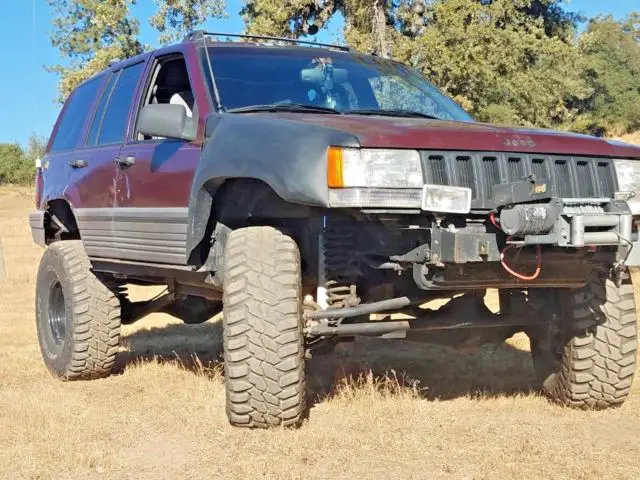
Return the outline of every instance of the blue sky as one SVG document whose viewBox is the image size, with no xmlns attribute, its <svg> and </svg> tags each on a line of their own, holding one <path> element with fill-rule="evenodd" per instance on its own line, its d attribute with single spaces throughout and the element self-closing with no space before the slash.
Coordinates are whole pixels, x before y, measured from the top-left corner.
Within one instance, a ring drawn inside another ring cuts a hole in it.
<svg viewBox="0 0 640 480">
<path fill-rule="evenodd" d="M 58 63 L 57 51 L 49 45 L 49 34 L 51 27 L 51 13 L 46 0 L 0 0 L 0 45 L 4 46 L 4 66 L 0 71 L 0 89 L 2 100 L 0 111 L 0 143 L 7 142 L 25 143 L 32 132 L 48 137 L 59 110 L 55 100 L 57 79 L 55 75 L 45 71 L 44 66 Z M 578 11 L 586 15 L 609 14 L 620 17 L 640 6 L 633 0 L 574 0 L 567 2 L 569 10 Z M 141 41 L 152 46 L 157 45 L 157 32 L 147 23 L 154 10 L 154 2 L 150 0 L 139 0 L 131 11 L 140 21 Z M 238 12 L 243 0 L 228 0 L 229 19 L 209 21 L 206 29 L 233 33 L 242 33 L 243 24 Z M 323 41 L 334 40 L 340 28 L 340 20 L 332 21 L 327 30 L 320 33 L 318 37 Z"/>
</svg>

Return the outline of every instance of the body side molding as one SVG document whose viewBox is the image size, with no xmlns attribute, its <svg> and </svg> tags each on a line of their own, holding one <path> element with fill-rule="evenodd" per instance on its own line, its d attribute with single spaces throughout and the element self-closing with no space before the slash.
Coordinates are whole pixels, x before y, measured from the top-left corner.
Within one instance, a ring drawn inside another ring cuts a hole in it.
<svg viewBox="0 0 640 480">
<path fill-rule="evenodd" d="M 83 208 L 74 210 L 85 249 L 90 258 L 106 258 L 173 265 L 185 265 L 187 218 L 187 208 L 117 208 Z"/>
</svg>

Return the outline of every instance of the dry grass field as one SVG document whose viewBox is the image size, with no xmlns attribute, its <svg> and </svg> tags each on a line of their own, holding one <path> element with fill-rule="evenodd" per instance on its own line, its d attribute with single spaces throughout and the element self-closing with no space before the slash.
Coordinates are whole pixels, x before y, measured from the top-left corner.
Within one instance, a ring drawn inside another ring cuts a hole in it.
<svg viewBox="0 0 640 480">
<path fill-rule="evenodd" d="M 625 135 L 619 138 L 621 140 L 626 142 L 640 145 L 640 131 L 637 131 L 637 132 Z"/>
<path fill-rule="evenodd" d="M 0 479 L 30 478 L 111 479 L 246 479 L 381 479 L 541 479 L 640 479 L 640 382 L 623 408 L 604 412 L 579 412 L 552 405 L 534 391 L 533 374 L 526 337 L 516 337 L 505 344 L 462 355 L 445 348 L 399 342 L 359 341 L 334 357 L 315 357 L 311 362 L 311 416 L 299 430 L 249 431 L 231 428 L 225 419 L 223 386 L 219 362 L 221 337 L 219 321 L 190 327 L 163 315 L 153 315 L 125 331 L 117 374 L 105 380 L 66 384 L 53 379 L 42 364 L 36 338 L 33 303 L 36 272 L 41 249 L 32 245 L 26 216 L 33 203 L 27 189 L 0 188 L 0 234 L 4 246 L 8 279 L 0 285 Z"/>
</svg>

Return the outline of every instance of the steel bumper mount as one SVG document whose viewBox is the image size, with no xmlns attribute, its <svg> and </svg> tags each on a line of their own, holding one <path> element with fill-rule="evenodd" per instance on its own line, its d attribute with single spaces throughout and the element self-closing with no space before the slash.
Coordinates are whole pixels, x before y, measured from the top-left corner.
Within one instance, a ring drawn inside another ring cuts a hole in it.
<svg viewBox="0 0 640 480">
<path fill-rule="evenodd" d="M 632 240 L 632 225 L 633 219 L 631 211 L 627 203 L 623 201 L 606 198 L 573 198 L 571 199 L 554 199 L 551 203 L 546 204 L 548 209 L 557 211 L 557 217 L 550 230 L 543 234 L 528 234 L 524 236 L 524 244 L 552 244 L 564 247 L 580 248 L 586 246 L 611 245 L 629 246 Z"/>
<path fill-rule="evenodd" d="M 638 241 L 633 231 L 633 215 L 626 201 L 606 198 L 553 198 L 549 203 L 526 203 L 507 206 L 500 211 L 500 228 L 507 236 L 506 243 L 524 246 L 534 245 L 563 247 L 569 250 L 590 247 L 602 246 L 617 247 L 617 261 L 630 265 L 640 265 L 640 249 L 633 248 Z M 431 230 L 431 244 L 425 247 L 430 263 L 466 263 L 499 261 L 501 255 L 498 235 L 494 233 L 465 230 L 452 230 L 441 228 Z M 409 256 L 405 255 L 394 258 L 402 261 Z"/>
<path fill-rule="evenodd" d="M 605 198 L 575 198 L 573 199 L 555 199 L 548 204 L 547 208 L 557 211 L 557 216 L 550 230 L 542 234 L 528 234 L 524 235 L 523 245 L 555 245 L 561 247 L 576 248 L 604 246 L 617 247 L 616 259 L 618 267 L 640 265 L 640 251 L 635 247 L 638 242 L 637 235 L 633 233 L 633 216 L 627 201 Z"/>
</svg>

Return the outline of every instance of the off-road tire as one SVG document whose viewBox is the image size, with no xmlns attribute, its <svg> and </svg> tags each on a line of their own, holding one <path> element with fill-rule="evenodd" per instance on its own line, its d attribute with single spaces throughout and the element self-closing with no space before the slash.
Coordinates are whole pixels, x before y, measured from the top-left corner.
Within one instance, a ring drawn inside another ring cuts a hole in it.
<svg viewBox="0 0 640 480">
<path fill-rule="evenodd" d="M 619 287 L 606 275 L 593 275 L 583 289 L 558 291 L 558 303 L 560 310 L 560 324 L 554 335 L 549 332 L 550 337 L 533 335 L 531 344 L 535 370 L 544 392 L 552 399 L 568 406 L 589 409 L 601 409 L 621 405 L 629 394 L 636 366 L 637 334 L 636 314 L 633 288 L 630 281 L 626 281 Z"/>
<path fill-rule="evenodd" d="M 38 338 L 43 359 L 50 373 L 63 380 L 82 380 L 106 377 L 111 373 L 118 349 L 121 323 L 120 314 L 120 304 L 117 296 L 91 269 L 91 265 L 80 240 L 56 242 L 49 246 L 42 256 L 38 273 L 36 288 L 36 318 Z"/>
<path fill-rule="evenodd" d="M 223 288 L 223 328 L 226 395 L 226 410 L 230 423 L 235 426 L 262 428 L 278 426 L 297 426 L 301 421 L 305 407 L 304 341 L 302 320 L 300 255 L 296 243 L 289 237 L 272 227 L 250 227 L 233 231 L 228 238 L 224 259 Z"/>
</svg>

